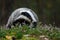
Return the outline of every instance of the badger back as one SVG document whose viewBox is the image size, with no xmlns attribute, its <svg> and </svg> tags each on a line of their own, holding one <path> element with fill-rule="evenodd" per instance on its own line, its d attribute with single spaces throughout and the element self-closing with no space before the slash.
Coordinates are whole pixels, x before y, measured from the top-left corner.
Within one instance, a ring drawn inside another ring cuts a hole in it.
<svg viewBox="0 0 60 40">
<path fill-rule="evenodd" d="M 25 16 L 30 19 L 28 20 L 31 20 L 31 23 L 34 22 L 38 23 L 37 22 L 39 21 L 37 16 L 35 12 L 28 8 L 19 8 L 17 9 L 13 12 L 12 13 L 8 20 L 7 25 L 6 23 L 6 27 L 8 27 L 12 25 L 14 21 L 18 20 L 20 17 L 21 19 L 21 15 L 24 15 L 22 17 Z"/>
</svg>

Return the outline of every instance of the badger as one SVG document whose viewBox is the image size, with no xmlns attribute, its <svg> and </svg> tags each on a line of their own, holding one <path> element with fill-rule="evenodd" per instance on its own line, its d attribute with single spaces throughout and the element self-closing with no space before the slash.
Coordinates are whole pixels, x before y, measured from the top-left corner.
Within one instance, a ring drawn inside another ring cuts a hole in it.
<svg viewBox="0 0 60 40">
<path fill-rule="evenodd" d="M 17 26 L 27 25 L 32 28 L 32 27 L 36 27 L 36 26 L 38 22 L 39 21 L 37 16 L 35 12 L 32 10 L 28 8 L 19 8 L 15 10 L 15 12 L 14 10 L 10 16 L 6 25 L 7 28 L 11 28 L 13 24 L 15 26 L 17 24 L 19 25 Z"/>
</svg>

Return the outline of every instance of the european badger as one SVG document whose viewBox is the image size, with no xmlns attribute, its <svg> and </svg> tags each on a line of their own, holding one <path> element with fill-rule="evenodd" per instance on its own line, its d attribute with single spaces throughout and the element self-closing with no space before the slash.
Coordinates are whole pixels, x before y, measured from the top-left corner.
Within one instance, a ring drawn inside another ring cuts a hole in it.
<svg viewBox="0 0 60 40">
<path fill-rule="evenodd" d="M 38 18 L 34 11 L 30 10 L 32 9 L 26 8 L 20 8 L 18 9 L 17 9 L 13 12 L 9 18 L 7 23 L 6 26 L 7 28 L 11 28 L 12 25 L 14 25 L 14 26 L 18 23 L 19 26 L 22 25 L 26 24 L 27 25 L 30 27 L 35 27 L 36 26 L 38 22 Z"/>
</svg>

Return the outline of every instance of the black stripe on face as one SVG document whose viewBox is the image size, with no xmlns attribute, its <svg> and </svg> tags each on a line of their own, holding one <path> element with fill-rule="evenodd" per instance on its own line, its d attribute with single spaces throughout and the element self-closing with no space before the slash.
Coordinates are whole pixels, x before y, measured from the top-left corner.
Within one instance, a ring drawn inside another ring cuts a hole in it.
<svg viewBox="0 0 60 40">
<path fill-rule="evenodd" d="M 23 15 L 29 18 L 29 20 L 30 18 L 32 22 L 32 19 L 30 15 L 26 12 L 22 12 L 21 15 Z"/>
<path fill-rule="evenodd" d="M 19 27 L 20 23 L 22 25 L 24 25 L 24 23 L 29 26 L 30 24 L 30 22 L 24 19 L 19 19 L 15 21 L 14 20 L 13 24 L 15 27 L 17 23 Z"/>
</svg>

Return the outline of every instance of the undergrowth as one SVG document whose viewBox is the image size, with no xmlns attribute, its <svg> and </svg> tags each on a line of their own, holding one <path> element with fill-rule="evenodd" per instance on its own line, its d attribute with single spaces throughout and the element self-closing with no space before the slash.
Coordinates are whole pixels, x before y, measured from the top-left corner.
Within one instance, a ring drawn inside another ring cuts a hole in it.
<svg viewBox="0 0 60 40">
<path fill-rule="evenodd" d="M 51 24 L 50 26 L 44 25 L 40 25 L 40 24 L 35 28 L 29 28 L 29 27 L 25 25 L 21 27 L 16 26 L 10 29 L 6 29 L 2 28 L 4 27 L 0 28 L 0 40 L 10 40 L 14 39 L 18 40 L 43 40 L 39 38 L 41 37 L 39 36 L 43 36 L 42 35 L 46 37 L 44 38 L 47 38 L 49 40 L 60 40 L 60 32 L 59 28 L 53 27 Z M 29 39 L 27 39 L 27 38 L 28 38 Z"/>
</svg>

